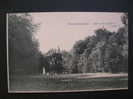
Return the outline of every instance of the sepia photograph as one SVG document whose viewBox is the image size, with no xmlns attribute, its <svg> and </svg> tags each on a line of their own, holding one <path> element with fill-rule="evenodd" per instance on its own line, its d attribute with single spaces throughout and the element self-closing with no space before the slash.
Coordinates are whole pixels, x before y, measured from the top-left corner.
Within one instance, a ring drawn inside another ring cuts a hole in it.
<svg viewBox="0 0 133 99">
<path fill-rule="evenodd" d="M 90 91 L 119 90 L 128 89 L 128 13 L 124 12 L 34 12 L 30 13 L 26 12 L 24 13 L 8 13 L 7 16 L 7 64 L 8 92 L 12 93 L 31 92 L 31 93 L 38 92 L 42 93 L 53 92 L 71 92 Z"/>
</svg>

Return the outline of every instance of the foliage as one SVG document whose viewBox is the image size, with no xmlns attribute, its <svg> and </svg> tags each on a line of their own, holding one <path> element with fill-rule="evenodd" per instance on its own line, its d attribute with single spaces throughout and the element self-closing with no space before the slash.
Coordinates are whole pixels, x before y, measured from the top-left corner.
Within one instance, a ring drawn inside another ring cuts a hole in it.
<svg viewBox="0 0 133 99">
<path fill-rule="evenodd" d="M 75 73 L 95 72 L 128 72 L 128 32 L 127 25 L 128 17 L 126 13 L 121 17 L 124 27 L 119 28 L 117 32 L 111 32 L 105 29 L 106 28 L 99 29 L 95 31 L 95 35 L 91 36 L 89 36 L 83 40 L 80 40 L 75 43 L 73 47 L 72 65 L 73 71 Z"/>
<path fill-rule="evenodd" d="M 71 73 L 72 71 L 72 65 L 71 67 L 72 63 L 72 57 L 71 53 L 70 53 L 66 51 L 62 51 L 61 53 L 62 55 L 63 63 L 64 73 Z"/>
<path fill-rule="evenodd" d="M 30 15 L 28 14 L 22 14 L 18 15 L 14 14 L 9 14 L 8 18 L 8 31 L 9 49 L 9 64 L 10 72 L 11 74 L 18 73 L 22 74 L 26 73 L 33 73 L 37 72 L 38 65 L 39 61 L 38 59 L 39 55 L 38 47 L 38 43 L 34 36 L 36 31 L 35 30 L 37 29 L 37 25 L 35 25 L 32 23 L 32 19 Z"/>
<path fill-rule="evenodd" d="M 62 72 L 64 68 L 63 67 L 63 62 L 62 53 L 61 55 L 59 48 L 58 50 L 54 49 L 49 50 L 45 55 L 44 60 L 44 62 L 43 63 L 46 70 L 46 72 L 59 73 L 61 73 Z"/>
</svg>

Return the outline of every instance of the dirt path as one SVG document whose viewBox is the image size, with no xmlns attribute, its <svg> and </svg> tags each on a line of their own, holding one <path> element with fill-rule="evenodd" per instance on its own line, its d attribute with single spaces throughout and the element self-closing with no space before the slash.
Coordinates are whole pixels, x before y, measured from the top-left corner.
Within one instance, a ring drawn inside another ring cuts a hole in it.
<svg viewBox="0 0 133 99">
<path fill-rule="evenodd" d="M 106 77 L 117 77 L 124 76 L 128 76 L 128 74 L 123 73 L 119 74 L 115 74 L 107 73 L 96 73 L 94 74 L 90 74 L 86 75 L 88 74 L 84 75 L 81 75 L 77 78 L 93 78 Z"/>
<path fill-rule="evenodd" d="M 122 77 L 127 76 L 129 75 L 126 73 L 113 74 L 111 73 L 85 73 L 81 74 L 63 74 L 49 75 L 45 76 L 47 75 L 33 75 L 29 77 L 42 78 L 48 77 L 52 78 L 50 77 L 55 78 L 53 77 L 58 78 L 80 78 L 78 79 L 85 78 L 94 78 L 107 77 L 120 77 L 124 76 Z"/>
<path fill-rule="evenodd" d="M 113 77 L 124 76 L 128 76 L 128 74 L 126 73 L 115 74 L 109 73 L 85 73 L 81 74 L 67 74 L 59 75 L 57 76 L 64 77 L 69 77 L 82 78 L 92 78 L 105 77 Z"/>
</svg>

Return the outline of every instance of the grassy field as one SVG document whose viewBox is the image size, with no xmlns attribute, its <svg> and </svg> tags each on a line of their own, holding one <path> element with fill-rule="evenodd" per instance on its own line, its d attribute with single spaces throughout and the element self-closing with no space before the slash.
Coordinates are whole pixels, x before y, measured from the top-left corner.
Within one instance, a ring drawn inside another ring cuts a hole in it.
<svg viewBox="0 0 133 99">
<path fill-rule="evenodd" d="M 87 90 L 104 89 L 121 88 L 128 88 L 128 75 L 126 74 L 99 74 L 90 73 L 86 74 L 71 74 L 55 75 L 51 76 L 41 75 L 35 75 L 23 76 L 25 75 L 18 76 L 14 76 L 10 77 L 10 84 L 9 82 L 10 88 L 9 86 L 10 91 L 44 91 L 66 91 L 73 90 L 71 91 L 78 90 Z"/>
</svg>

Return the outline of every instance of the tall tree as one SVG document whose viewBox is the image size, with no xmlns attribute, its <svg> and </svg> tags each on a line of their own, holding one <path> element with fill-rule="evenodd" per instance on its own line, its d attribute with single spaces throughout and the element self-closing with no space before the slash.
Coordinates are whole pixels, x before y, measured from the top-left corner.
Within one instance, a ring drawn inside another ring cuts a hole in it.
<svg viewBox="0 0 133 99">
<path fill-rule="evenodd" d="M 32 22 L 32 17 L 28 14 L 9 14 L 8 17 L 8 31 L 9 49 L 9 69 L 11 74 L 17 74 L 15 73 L 26 74 L 38 72 L 38 62 L 39 64 L 38 58 L 39 56 L 38 43 L 34 36 L 37 28 L 37 25 L 34 25 Z"/>
<path fill-rule="evenodd" d="M 62 73 L 64 68 L 63 67 L 63 59 L 62 54 L 58 48 L 58 50 L 56 49 L 50 49 L 45 55 L 45 63 L 44 64 L 46 68 L 47 71 L 48 69 L 48 72 L 61 73 Z"/>
<path fill-rule="evenodd" d="M 72 57 L 71 53 L 66 51 L 63 51 L 61 52 L 63 60 L 63 64 L 64 72 L 69 73 L 73 72 L 72 71 Z"/>
</svg>

